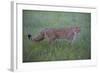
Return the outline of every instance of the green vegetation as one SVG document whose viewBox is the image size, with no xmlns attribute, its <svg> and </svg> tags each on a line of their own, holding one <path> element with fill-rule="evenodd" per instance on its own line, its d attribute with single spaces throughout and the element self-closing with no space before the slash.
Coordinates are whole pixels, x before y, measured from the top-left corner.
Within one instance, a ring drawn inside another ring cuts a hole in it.
<svg viewBox="0 0 100 73">
<path fill-rule="evenodd" d="M 52 11 L 54 12 L 48 11 L 41 11 L 27 10 L 23 10 L 23 62 L 32 62 L 47 61 L 51 61 L 68 60 L 73 60 L 90 59 L 91 57 L 91 15 L 90 13 L 86 13 L 70 12 L 58 12 Z M 79 35 L 72 46 L 68 43 L 68 41 L 60 39 L 61 40 L 56 40 L 56 41 L 52 43 L 54 44 L 49 44 L 47 40 L 44 40 L 38 43 L 34 43 L 27 38 L 27 34 L 32 34 L 32 36 L 35 36 L 39 34 L 39 32 L 45 28 L 59 28 L 70 27 L 72 26 L 79 26 L 81 29 L 81 31 Z"/>
</svg>

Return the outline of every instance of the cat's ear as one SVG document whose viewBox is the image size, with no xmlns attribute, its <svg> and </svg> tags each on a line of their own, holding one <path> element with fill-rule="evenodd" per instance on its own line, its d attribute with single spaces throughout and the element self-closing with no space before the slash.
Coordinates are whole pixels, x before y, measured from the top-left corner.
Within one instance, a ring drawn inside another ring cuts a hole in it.
<svg viewBox="0 0 100 73">
<path fill-rule="evenodd" d="M 76 26 L 76 29 L 80 29 L 80 26 Z"/>
</svg>

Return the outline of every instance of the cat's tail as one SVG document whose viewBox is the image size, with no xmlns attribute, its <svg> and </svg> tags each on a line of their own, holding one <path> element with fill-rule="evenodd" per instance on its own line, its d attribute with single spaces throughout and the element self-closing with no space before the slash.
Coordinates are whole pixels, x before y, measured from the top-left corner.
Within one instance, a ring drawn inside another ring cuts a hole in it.
<svg viewBox="0 0 100 73">
<path fill-rule="evenodd" d="M 29 34 L 27 35 L 29 40 L 32 40 L 32 36 L 33 35 Z"/>
<path fill-rule="evenodd" d="M 45 34 L 41 33 L 35 37 L 33 37 L 33 39 L 31 34 L 28 34 L 28 39 L 33 41 L 34 42 L 39 42 L 43 40 L 44 40 L 44 35 Z"/>
</svg>

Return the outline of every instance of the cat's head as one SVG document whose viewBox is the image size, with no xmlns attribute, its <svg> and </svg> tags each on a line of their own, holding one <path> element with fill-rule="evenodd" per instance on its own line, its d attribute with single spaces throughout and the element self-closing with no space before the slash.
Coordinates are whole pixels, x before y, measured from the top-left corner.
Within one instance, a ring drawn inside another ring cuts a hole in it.
<svg viewBox="0 0 100 73">
<path fill-rule="evenodd" d="M 74 28 L 74 31 L 78 33 L 81 31 L 80 27 L 78 26 Z"/>
</svg>

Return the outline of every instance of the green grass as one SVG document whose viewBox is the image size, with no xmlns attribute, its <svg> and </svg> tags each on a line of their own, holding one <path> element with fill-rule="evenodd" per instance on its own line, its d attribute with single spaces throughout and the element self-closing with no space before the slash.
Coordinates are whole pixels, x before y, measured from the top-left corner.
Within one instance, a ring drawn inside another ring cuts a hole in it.
<svg viewBox="0 0 100 73">
<path fill-rule="evenodd" d="M 80 13 L 76 12 L 78 13 L 72 12 L 55 12 L 45 11 L 23 10 L 23 62 L 33 62 L 48 61 L 52 61 L 69 60 L 75 60 L 90 59 L 91 57 L 91 30 L 90 32 L 91 28 L 91 14 L 89 13 Z M 29 33 L 33 35 L 34 36 L 38 35 L 41 30 L 45 28 L 57 28 L 70 27 L 73 26 L 79 26 L 81 29 L 81 31 L 79 35 L 72 46 L 68 43 L 68 41 L 60 39 L 60 41 L 58 40 L 55 41 L 51 44 L 49 44 L 47 40 L 44 40 L 38 43 L 33 43 L 32 41 L 28 40 L 27 35 Z"/>
</svg>

